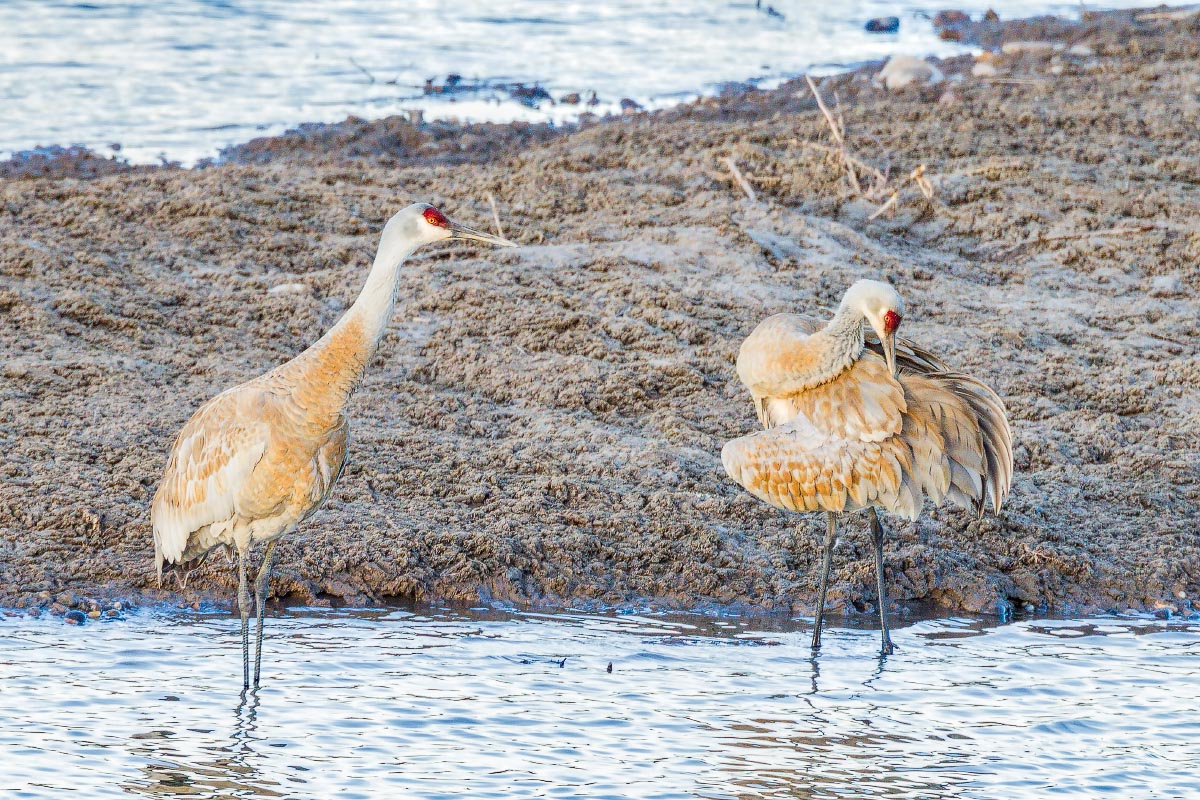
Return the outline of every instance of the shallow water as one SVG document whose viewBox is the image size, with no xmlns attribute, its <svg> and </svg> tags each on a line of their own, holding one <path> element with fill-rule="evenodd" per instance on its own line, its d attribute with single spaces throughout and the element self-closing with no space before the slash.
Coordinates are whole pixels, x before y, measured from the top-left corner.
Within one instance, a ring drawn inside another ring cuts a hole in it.
<svg viewBox="0 0 1200 800">
<path fill-rule="evenodd" d="M 659 4 L 630 0 L 566 4 L 552 0 L 489 0 L 482 2 L 340 0 L 300 3 L 277 0 L 5 0 L 0 6 L 0 157 L 39 146 L 82 144 L 105 154 L 114 142 L 132 162 L 153 162 L 163 157 L 188 163 L 216 154 L 220 147 L 309 122 L 334 122 L 352 114 L 372 119 L 419 107 L 431 118 L 551 121 L 575 117 L 581 107 L 542 103 L 531 109 L 498 92 L 425 97 L 423 82 L 458 72 L 469 82 L 542 84 L 556 99 L 569 92 L 596 92 L 603 102 L 594 111 L 612 111 L 623 96 L 657 108 L 712 91 L 722 81 L 755 81 L 765 86 L 813 68 L 832 69 L 897 53 L 950 55 L 964 48 L 937 39 L 928 19 L 916 15 L 945 8 L 947 0 L 855 0 L 834 4 L 795 0 L 763 0 L 783 16 L 769 16 L 751 0 L 676 0 Z M 993 4 L 1009 19 L 1045 12 L 1078 16 L 1078 2 L 963 0 L 948 5 L 979 15 Z M 863 22 L 885 14 L 903 18 L 898 34 L 867 34 Z M 1158 0 L 1122 0 L 1120 6 L 1154 6 Z"/>
<path fill-rule="evenodd" d="M 56 619 L 9 618 L 0 622 L 0 787 L 6 797 L 116 796 L 246 798 L 506 797 L 705 798 L 798 797 L 979 798 L 1055 796 L 1200 797 L 1200 625 L 1120 619 L 1021 622 L 997 627 L 971 618 L 923 621 L 896 632 L 897 654 L 880 660 L 874 631 L 834 628 L 814 660 L 800 624 L 760 618 L 458 612 L 444 610 L 335 612 L 299 608 L 269 621 L 262 691 L 241 703 L 238 627 L 228 614 L 141 612 L 113 622 L 71 627 Z"/>
</svg>

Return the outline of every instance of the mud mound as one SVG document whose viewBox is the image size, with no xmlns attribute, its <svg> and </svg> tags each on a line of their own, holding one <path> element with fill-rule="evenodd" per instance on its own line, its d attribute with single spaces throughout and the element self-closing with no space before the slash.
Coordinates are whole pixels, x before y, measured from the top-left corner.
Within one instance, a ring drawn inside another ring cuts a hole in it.
<svg viewBox="0 0 1200 800">
<path fill-rule="evenodd" d="M 808 609 L 814 597 L 821 519 L 787 516 L 749 498 L 722 474 L 720 444 L 758 424 L 732 369 L 738 342 L 766 314 L 831 307 L 855 278 L 889 279 L 907 298 L 906 333 L 999 389 L 1013 416 L 1018 471 L 1011 500 L 998 520 L 936 509 L 912 524 L 891 520 L 886 558 L 893 598 L 977 611 L 1003 603 L 1080 610 L 1168 605 L 1185 611 L 1200 588 L 1200 548 L 1194 530 L 1200 507 L 1200 352 L 1196 337 L 1200 212 L 1197 202 L 1200 43 L 1193 20 L 1146 24 L 1114 17 L 1099 29 L 1072 29 L 1089 49 L 1037 59 L 996 55 L 1000 78 L 973 78 L 969 59 L 940 65 L 962 82 L 886 95 L 861 72 L 825 80 L 822 92 L 840 97 L 852 152 L 891 175 L 900 192 L 891 213 L 853 193 L 803 82 L 608 122 L 544 139 L 517 132 L 470 165 L 421 158 L 363 135 L 370 124 L 248 148 L 270 156 L 196 171 L 152 170 L 87 179 L 23 178 L 0 185 L 0 600 L 34 604 L 59 593 L 162 596 L 153 586 L 148 504 L 175 431 L 205 398 L 287 359 L 318 337 L 355 296 L 374 251 L 376 231 L 396 208 L 422 198 L 479 227 L 490 224 L 489 192 L 521 249 L 499 253 L 454 247 L 419 255 L 405 268 L 395 320 L 351 408 L 351 459 L 326 508 L 280 545 L 275 592 L 307 600 L 413 597 L 583 603 L 731 604 Z M 834 601 L 865 611 L 873 595 L 866 524 L 852 519 L 836 552 Z M 214 558 L 190 582 L 187 597 L 230 597 L 231 570 Z M 731 154 L 760 199 L 747 202 L 723 161 Z M 923 164 L 933 199 L 902 178 Z"/>
</svg>

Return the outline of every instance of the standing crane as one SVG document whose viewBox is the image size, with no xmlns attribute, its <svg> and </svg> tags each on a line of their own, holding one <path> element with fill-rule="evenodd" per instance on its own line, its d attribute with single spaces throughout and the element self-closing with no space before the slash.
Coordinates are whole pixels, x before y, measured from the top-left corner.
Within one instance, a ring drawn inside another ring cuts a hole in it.
<svg viewBox="0 0 1200 800">
<path fill-rule="evenodd" d="M 273 551 L 277 541 L 314 513 L 328 496 L 344 465 L 348 442 L 347 404 L 382 338 L 393 309 L 400 268 L 408 256 L 423 245 L 449 239 L 476 240 L 502 246 L 517 246 L 513 242 L 459 225 L 432 206 L 418 202 L 396 213 L 385 225 L 374 262 L 357 300 L 328 332 L 301 354 L 267 373 L 217 395 L 199 408 L 184 426 L 175 441 L 151 507 L 156 569 L 161 586 L 164 564 L 188 565 L 221 545 L 236 551 L 243 654 L 244 689 L 250 687 L 248 559 L 252 544 L 266 543 L 254 584 L 257 620 L 253 683 L 259 685 L 265 603 Z"/>
<path fill-rule="evenodd" d="M 916 520 L 927 497 L 937 505 L 947 499 L 982 516 L 987 505 L 997 514 L 1009 490 L 1013 473 L 1012 440 L 1005 407 L 995 392 L 978 380 L 951 370 L 937 357 L 895 334 L 903 318 L 903 300 L 889 284 L 862 279 L 848 288 L 835 314 L 826 324 L 795 314 L 777 314 L 762 321 L 741 346 L 737 361 L 737 375 L 749 390 L 764 431 L 734 439 L 723 446 L 722 463 L 730 477 L 756 497 L 777 508 L 795 512 L 825 511 L 827 519 L 812 648 L 819 649 L 827 587 L 839 512 L 866 510 L 873 537 L 883 654 L 893 651 L 887 620 L 882 549 L 884 533 L 876 508 Z M 875 336 L 865 335 L 864 322 Z"/>
</svg>

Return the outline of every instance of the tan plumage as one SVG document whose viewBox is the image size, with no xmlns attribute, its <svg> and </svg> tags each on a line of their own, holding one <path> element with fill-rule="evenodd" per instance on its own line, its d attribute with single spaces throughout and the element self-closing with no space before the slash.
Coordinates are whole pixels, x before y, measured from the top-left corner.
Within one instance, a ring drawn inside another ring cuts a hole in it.
<svg viewBox="0 0 1200 800">
<path fill-rule="evenodd" d="M 764 320 L 743 343 L 737 361 L 738 375 L 750 392 L 764 431 L 731 440 L 721 452 L 726 472 L 753 495 L 782 510 L 839 512 L 878 508 L 916 520 L 927 498 L 937 505 L 947 499 L 979 513 L 988 505 L 997 513 L 1010 488 L 1013 470 L 1011 435 L 1003 402 L 991 389 L 971 377 L 950 370 L 934 355 L 894 335 L 901 318 L 902 302 L 889 285 L 862 280 L 851 287 L 833 319 L 824 326 L 796 314 L 779 314 Z M 864 321 L 870 324 L 878 338 L 868 339 L 863 332 Z M 814 647 L 819 643 L 819 615 Z M 885 622 L 885 650 L 890 648 Z"/>
<path fill-rule="evenodd" d="M 373 344 L 365 338 L 360 324 L 348 324 L 336 329 L 311 350 L 263 376 L 226 391 L 204 404 L 183 427 L 174 445 L 151 508 L 156 567 L 161 579 L 163 563 L 187 564 L 222 544 L 244 552 L 252 543 L 274 541 L 313 513 L 326 499 L 344 464 L 350 428 L 342 410 Z"/>
<path fill-rule="evenodd" d="M 391 313 L 401 264 L 418 246 L 449 238 L 474 239 L 509 246 L 514 243 L 449 222 L 435 207 L 416 203 L 393 216 L 384 229 L 376 259 L 358 299 L 333 328 L 299 356 L 261 376 L 219 394 L 199 408 L 178 434 L 151 506 L 156 569 L 161 583 L 164 564 L 187 565 L 222 545 L 237 551 L 245 685 L 249 687 L 247 555 L 253 543 L 268 543 L 255 584 L 258 630 L 254 683 L 258 685 L 264 603 L 274 542 L 316 511 L 327 498 L 345 463 L 349 432 L 345 408 L 381 338 Z"/>
</svg>

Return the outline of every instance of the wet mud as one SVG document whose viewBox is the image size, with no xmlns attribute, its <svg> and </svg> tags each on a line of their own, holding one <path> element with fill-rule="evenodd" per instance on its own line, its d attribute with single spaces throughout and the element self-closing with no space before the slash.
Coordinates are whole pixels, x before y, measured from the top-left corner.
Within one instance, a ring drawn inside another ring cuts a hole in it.
<svg viewBox="0 0 1200 800">
<path fill-rule="evenodd" d="M 740 339 L 769 313 L 828 309 L 861 276 L 891 280 L 908 302 L 904 333 L 997 388 L 1010 409 L 1017 452 L 1014 490 L 1001 516 L 976 520 L 956 509 L 930 510 L 916 523 L 887 518 L 886 568 L 893 601 L 975 611 L 1024 606 L 1074 612 L 1134 608 L 1190 613 L 1200 588 L 1200 349 L 1196 335 L 1200 256 L 1200 17 L 1137 20 L 1133 13 L 984 30 L 992 46 L 1015 40 L 1051 40 L 1055 47 L 998 51 L 980 71 L 970 56 L 939 63 L 948 82 L 888 92 L 870 82 L 874 68 L 821 80 L 820 91 L 844 119 L 849 150 L 898 190 L 891 208 L 852 189 L 821 113 L 802 79 L 770 92 L 735 90 L 669 111 L 586 123 L 575 128 L 423 125 L 410 120 L 353 121 L 244 145 L 209 167 L 120 169 L 84 157 L 80 173 L 60 165 L 0 168 L 0 605 L 108 611 L 112 600 L 229 601 L 234 575 L 222 556 L 208 560 L 183 591 L 155 586 L 148 506 L 174 434 L 202 401 L 293 356 L 328 328 L 358 292 L 387 216 L 414 199 L 432 202 L 471 225 L 491 227 L 490 194 L 517 249 L 498 253 L 460 245 L 419 253 L 404 269 L 394 321 L 351 406 L 350 460 L 327 505 L 277 549 L 274 595 L 311 603 L 440 598 L 473 603 L 719 605 L 808 612 L 815 598 L 822 518 L 779 513 L 745 494 L 722 473 L 720 445 L 758 424 L 732 366 Z M 865 518 L 848 517 L 836 553 L 831 601 L 854 613 L 872 609 L 873 569 Z M 758 198 L 749 202 L 727 165 L 730 155 Z"/>
</svg>

